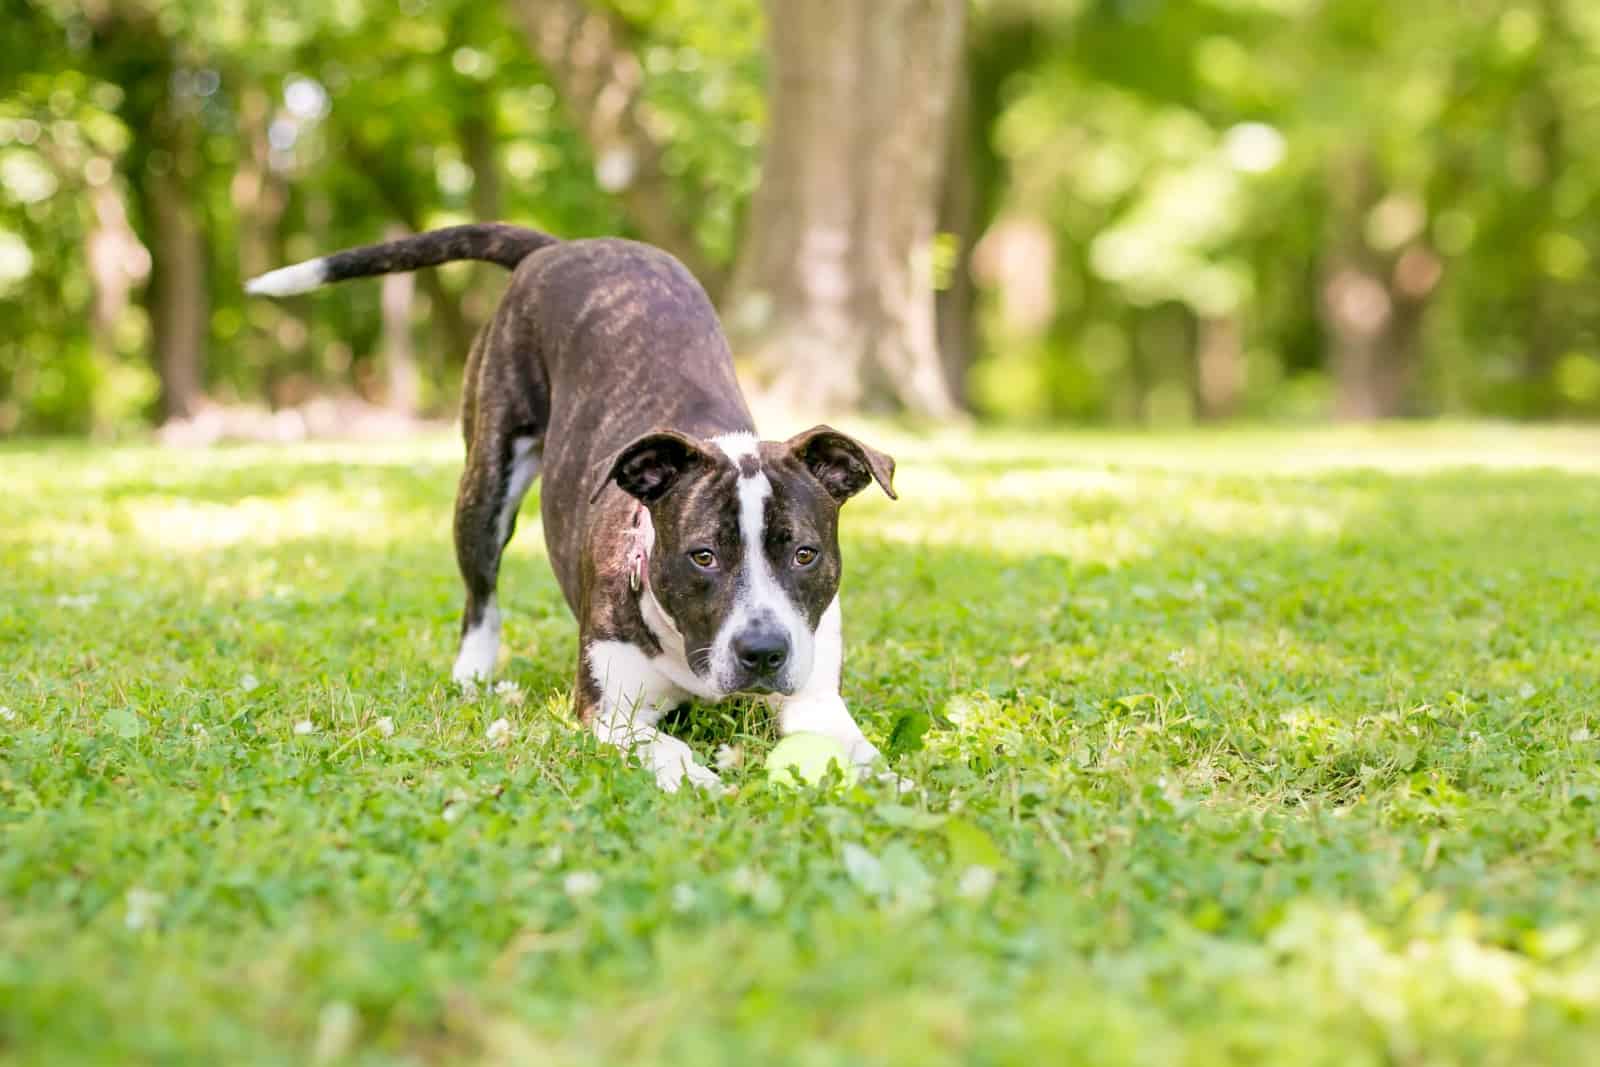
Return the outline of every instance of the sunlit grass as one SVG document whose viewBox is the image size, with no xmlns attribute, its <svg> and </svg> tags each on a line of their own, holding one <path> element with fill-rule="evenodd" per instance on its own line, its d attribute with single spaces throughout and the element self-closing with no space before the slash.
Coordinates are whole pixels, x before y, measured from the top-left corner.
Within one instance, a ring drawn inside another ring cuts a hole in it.
<svg viewBox="0 0 1600 1067">
<path fill-rule="evenodd" d="M 846 509 L 846 699 L 922 791 L 902 799 L 872 788 L 815 796 L 766 789 L 759 767 L 773 724 L 745 709 L 699 709 L 682 728 L 708 761 L 724 746 L 733 796 L 666 796 L 587 738 L 566 712 L 577 641 L 528 510 L 504 576 L 506 687 L 463 696 L 445 682 L 460 602 L 449 536 L 458 440 L 201 451 L 12 444 L 0 449 L 9 507 L 0 544 L 0 1062 L 696 1063 L 1587 1063 L 1600 1045 L 1600 435 L 1578 429 L 1432 425 L 1361 430 L 1053 434 L 861 431 L 900 459 L 899 503 L 868 492 Z"/>
</svg>

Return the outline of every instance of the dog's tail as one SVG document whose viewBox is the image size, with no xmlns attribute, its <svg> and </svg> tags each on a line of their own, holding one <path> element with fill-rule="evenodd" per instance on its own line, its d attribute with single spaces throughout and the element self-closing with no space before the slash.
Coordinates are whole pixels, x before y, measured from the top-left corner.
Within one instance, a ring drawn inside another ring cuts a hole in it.
<svg viewBox="0 0 1600 1067">
<path fill-rule="evenodd" d="M 559 243 L 560 239 L 535 230 L 499 223 L 481 223 L 444 228 L 381 243 L 349 249 L 268 272 L 245 283 L 247 293 L 272 296 L 286 296 L 306 292 L 326 284 L 357 278 L 399 272 L 406 272 L 460 260 L 490 261 L 511 270 L 526 256 L 542 248 Z"/>
</svg>

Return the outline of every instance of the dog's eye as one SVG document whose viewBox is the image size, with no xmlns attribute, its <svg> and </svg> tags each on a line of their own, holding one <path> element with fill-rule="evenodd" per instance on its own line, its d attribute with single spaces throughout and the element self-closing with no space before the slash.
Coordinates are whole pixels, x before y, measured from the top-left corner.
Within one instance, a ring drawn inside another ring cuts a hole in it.
<svg viewBox="0 0 1600 1067">
<path fill-rule="evenodd" d="M 702 569 L 713 569 L 717 563 L 715 553 L 708 549 L 698 549 L 689 553 L 689 557 L 694 564 Z"/>
<path fill-rule="evenodd" d="M 818 555 L 817 550 L 809 546 L 801 546 L 795 551 L 794 558 L 795 565 L 799 567 L 806 567 L 812 564 L 816 559 Z"/>
</svg>

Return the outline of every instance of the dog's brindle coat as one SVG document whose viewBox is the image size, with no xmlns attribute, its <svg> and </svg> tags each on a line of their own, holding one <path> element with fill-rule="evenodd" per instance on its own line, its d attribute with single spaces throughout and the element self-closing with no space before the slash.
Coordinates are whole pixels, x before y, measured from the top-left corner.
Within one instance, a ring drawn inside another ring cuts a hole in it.
<svg viewBox="0 0 1600 1067">
<path fill-rule="evenodd" d="M 535 477 L 543 475 L 542 514 L 551 565 L 580 626 L 580 661 L 574 689 L 577 712 L 604 740 L 644 756 L 664 788 L 716 782 L 715 774 L 694 763 L 687 745 L 656 730 L 660 716 L 689 696 L 718 700 L 738 691 L 766 693 L 778 705 L 781 731 L 814 730 L 840 739 L 863 771 L 879 758 L 840 700 L 839 506 L 875 479 L 892 498 L 893 460 L 823 425 L 782 443 L 757 441 L 722 331 L 703 289 L 676 259 L 652 247 L 614 238 L 565 242 L 535 231 L 495 224 L 456 227 L 336 254 L 272 272 L 250 283 L 249 291 L 281 296 L 337 281 L 473 258 L 514 270 L 506 295 L 467 357 L 462 419 L 467 448 L 453 530 L 467 600 L 454 676 L 462 683 L 491 675 L 499 646 L 498 570 L 522 500 Z"/>
</svg>

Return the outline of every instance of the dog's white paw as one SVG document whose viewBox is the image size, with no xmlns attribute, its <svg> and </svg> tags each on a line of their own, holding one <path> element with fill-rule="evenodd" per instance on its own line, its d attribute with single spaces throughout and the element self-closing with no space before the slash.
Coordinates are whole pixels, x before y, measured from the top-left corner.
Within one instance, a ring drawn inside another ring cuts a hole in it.
<svg viewBox="0 0 1600 1067">
<path fill-rule="evenodd" d="M 890 771 L 884 771 L 871 776 L 873 780 L 881 784 L 892 786 L 899 795 L 905 795 L 917 791 L 920 787 L 913 781 Z"/>
<path fill-rule="evenodd" d="M 488 680 L 492 677 L 499 648 L 499 626 L 484 624 L 470 631 L 464 636 L 452 670 L 452 679 L 465 688 Z"/>
<path fill-rule="evenodd" d="M 690 762 L 657 767 L 655 773 L 657 784 L 662 790 L 670 793 L 675 792 L 686 782 L 695 788 L 716 791 L 722 790 L 722 781 L 716 773 L 697 763 Z"/>
<path fill-rule="evenodd" d="M 849 751 L 858 779 L 863 782 L 871 781 L 894 786 L 898 794 L 905 794 L 915 791 L 918 787 L 915 782 L 886 770 L 887 762 L 879 750 L 863 737 L 849 746 Z"/>
<path fill-rule="evenodd" d="M 464 650 L 458 657 L 452 671 L 452 680 L 464 690 L 476 688 L 479 684 L 488 681 L 492 675 L 493 662 L 485 664 L 478 660 L 470 659 Z"/>
<path fill-rule="evenodd" d="M 492 677 L 500 646 L 501 618 L 495 599 L 490 597 L 481 614 L 478 622 L 463 634 L 452 673 L 453 680 L 464 687 L 488 680 Z"/>
<path fill-rule="evenodd" d="M 720 778 L 714 771 L 693 762 L 683 768 L 680 783 L 686 781 L 695 788 L 716 792 L 722 792 L 724 787 Z"/>
<path fill-rule="evenodd" d="M 667 792 L 676 792 L 684 782 L 701 789 L 718 790 L 722 789 L 722 781 L 716 773 L 696 762 L 688 745 L 675 738 L 662 736 L 649 746 L 649 760 L 659 788 Z"/>
</svg>

